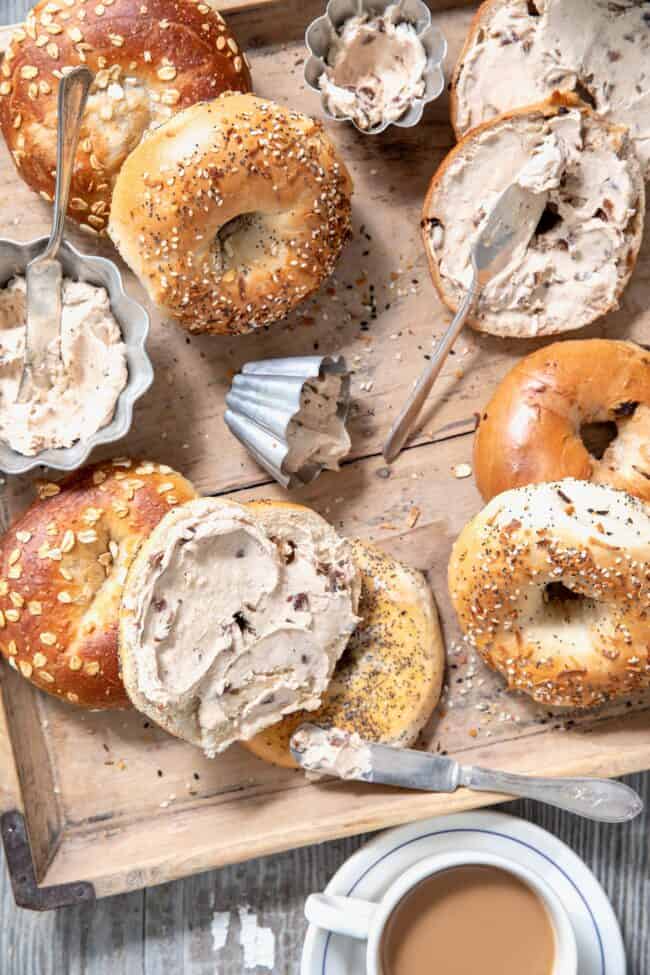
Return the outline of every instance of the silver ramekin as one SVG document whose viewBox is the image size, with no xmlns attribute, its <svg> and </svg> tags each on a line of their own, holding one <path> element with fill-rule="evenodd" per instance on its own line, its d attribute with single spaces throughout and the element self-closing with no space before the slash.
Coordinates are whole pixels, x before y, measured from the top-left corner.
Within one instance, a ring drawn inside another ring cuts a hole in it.
<svg viewBox="0 0 650 975">
<path fill-rule="evenodd" d="M 71 471 L 82 465 L 96 445 L 113 442 L 125 436 L 131 427 L 134 402 L 150 387 L 153 380 L 153 369 L 145 348 L 149 325 L 149 316 L 145 310 L 125 293 L 120 273 L 116 265 L 106 258 L 82 254 L 64 240 L 58 254 L 65 276 L 104 287 L 108 293 L 112 312 L 119 325 L 126 348 L 128 376 L 126 385 L 118 399 L 112 420 L 86 440 L 76 442 L 70 447 L 45 450 L 33 456 L 26 456 L 15 451 L 0 440 L 0 470 L 8 474 L 22 474 L 42 465 L 58 470 Z M 4 239 L 0 240 L 0 287 L 4 287 L 13 276 L 24 273 L 28 263 L 44 249 L 48 238 L 44 237 L 24 244 Z"/>
<path fill-rule="evenodd" d="M 335 121 L 350 121 L 358 131 L 364 134 L 376 135 L 384 131 L 391 125 L 403 128 L 415 126 L 421 119 L 425 105 L 439 97 L 444 89 L 445 81 L 443 64 L 447 51 L 447 42 L 440 30 L 432 24 L 430 10 L 423 0 L 402 0 L 401 5 L 402 20 L 412 23 L 427 53 L 427 64 L 424 75 L 426 85 L 424 95 L 413 100 L 407 111 L 397 120 L 384 122 L 372 128 L 362 130 L 349 116 L 333 116 L 327 108 L 318 81 L 327 68 L 326 59 L 333 40 L 346 20 L 365 12 L 372 17 L 382 14 L 390 4 L 387 0 L 330 0 L 323 15 L 312 22 L 306 31 L 305 42 L 310 55 L 305 66 L 304 75 L 307 85 L 320 95 L 323 114 L 329 119 Z"/>
<path fill-rule="evenodd" d="M 298 356 L 248 362 L 234 378 L 226 400 L 227 407 L 224 419 L 229 429 L 279 484 L 286 488 L 303 485 L 314 480 L 323 470 L 322 464 L 307 464 L 296 473 L 287 472 L 283 467 L 288 454 L 287 429 L 292 419 L 300 409 L 304 383 L 330 373 L 342 376 L 341 397 L 338 404 L 337 416 L 345 425 L 349 411 L 350 377 L 344 356 Z"/>
</svg>

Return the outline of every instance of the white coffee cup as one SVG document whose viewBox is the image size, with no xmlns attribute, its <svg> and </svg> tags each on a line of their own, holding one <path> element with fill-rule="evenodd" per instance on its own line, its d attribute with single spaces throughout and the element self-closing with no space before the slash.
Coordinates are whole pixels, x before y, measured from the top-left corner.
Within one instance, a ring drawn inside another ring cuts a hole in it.
<svg viewBox="0 0 650 975">
<path fill-rule="evenodd" d="M 537 895 L 546 908 L 554 934 L 555 947 L 554 962 L 551 975 L 577 975 L 577 951 L 574 931 L 567 912 L 557 895 L 541 877 L 527 867 L 505 858 L 487 853 L 472 854 L 458 852 L 432 856 L 418 862 L 396 879 L 378 903 L 358 898 L 324 894 L 311 894 L 305 903 L 305 914 L 310 923 L 329 931 L 367 941 L 366 963 L 367 975 L 382 975 L 381 964 L 382 939 L 387 922 L 395 908 L 408 892 L 422 881 L 436 873 L 460 866 L 486 866 L 498 868 L 519 878 Z"/>
</svg>

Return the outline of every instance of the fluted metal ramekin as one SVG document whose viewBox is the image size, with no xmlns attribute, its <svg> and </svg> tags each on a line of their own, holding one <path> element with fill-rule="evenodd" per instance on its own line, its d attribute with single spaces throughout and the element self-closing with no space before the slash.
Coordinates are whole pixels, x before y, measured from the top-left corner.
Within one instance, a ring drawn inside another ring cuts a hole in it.
<svg viewBox="0 0 650 975">
<path fill-rule="evenodd" d="M 106 258 L 81 253 L 65 240 L 58 254 L 65 276 L 105 288 L 109 296 L 111 310 L 120 328 L 126 348 L 128 377 L 126 385 L 120 394 L 112 420 L 90 437 L 76 442 L 69 447 L 48 449 L 32 456 L 21 455 L 0 440 L 0 471 L 10 474 L 23 474 L 42 465 L 58 470 L 71 471 L 82 465 L 96 445 L 118 441 L 130 430 L 134 403 L 146 392 L 153 380 L 153 369 L 145 348 L 149 325 L 149 317 L 145 309 L 126 294 L 120 273 L 116 265 Z M 4 287 L 13 276 L 25 273 L 26 265 L 45 248 L 48 239 L 44 237 L 25 243 L 21 243 L 5 239 L 0 239 L 0 287 Z"/>
<path fill-rule="evenodd" d="M 329 0 L 325 13 L 310 24 L 305 34 L 305 42 L 310 55 L 304 69 L 305 80 L 309 87 L 320 95 L 323 114 L 329 119 L 335 121 L 350 121 L 358 131 L 364 134 L 378 135 L 392 125 L 403 128 L 415 126 L 421 119 L 425 105 L 439 97 L 444 89 L 445 81 L 443 64 L 447 51 L 447 42 L 440 30 L 432 24 L 430 10 L 423 0 L 402 0 L 400 7 L 402 20 L 412 24 L 427 54 L 427 65 L 424 73 L 425 91 L 422 97 L 414 99 L 405 113 L 397 120 L 385 121 L 374 127 L 362 129 L 348 116 L 334 116 L 327 108 L 318 82 L 327 69 L 327 56 L 333 41 L 345 22 L 352 17 L 365 13 L 372 17 L 380 15 L 391 5 L 390 0 Z"/>
<path fill-rule="evenodd" d="M 345 425 L 349 413 L 350 377 L 344 356 L 301 356 L 263 360 L 247 363 L 233 380 L 231 389 L 226 397 L 226 411 L 224 417 L 227 426 L 259 463 L 285 488 L 303 485 L 312 481 L 324 470 L 323 464 L 309 463 L 296 472 L 289 472 L 284 468 L 289 451 L 287 432 L 292 419 L 300 411 L 304 383 L 329 374 L 339 375 L 342 379 L 340 396 L 337 406 L 337 418 Z"/>
</svg>

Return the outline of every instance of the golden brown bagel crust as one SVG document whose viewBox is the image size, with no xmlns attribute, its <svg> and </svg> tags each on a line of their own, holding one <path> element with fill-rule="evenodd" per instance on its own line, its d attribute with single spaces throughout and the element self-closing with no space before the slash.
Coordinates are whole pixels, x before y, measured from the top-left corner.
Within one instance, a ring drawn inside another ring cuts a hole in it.
<svg viewBox="0 0 650 975">
<path fill-rule="evenodd" d="M 552 481 L 568 477 L 605 483 L 650 502 L 650 353 L 630 342 L 591 339 L 556 343 L 545 347 L 520 360 L 502 381 L 482 414 L 474 443 L 474 470 L 479 490 L 486 501 L 501 492 L 533 482 Z M 589 453 L 579 433 L 583 424 L 613 422 L 618 425 L 618 435 L 599 460 Z"/>
<path fill-rule="evenodd" d="M 617 143 L 620 157 L 628 159 L 635 175 L 634 182 L 639 192 L 639 203 L 636 212 L 629 225 L 629 251 L 618 282 L 617 297 L 622 294 L 634 270 L 642 238 L 645 209 L 645 187 L 639 163 L 627 136 L 627 129 L 623 126 L 614 125 L 596 114 L 571 92 L 555 92 L 547 101 L 507 112 L 475 127 L 458 142 L 443 159 L 431 181 L 423 205 L 421 223 L 421 232 L 430 273 L 434 284 L 443 303 L 454 313 L 458 310 L 459 302 L 450 289 L 444 287 L 429 232 L 432 215 L 435 216 L 435 201 L 445 174 L 458 155 L 464 154 L 480 134 L 490 130 L 511 119 L 539 116 L 542 119 L 550 118 L 568 109 L 579 108 L 586 118 L 595 121 L 608 131 Z M 480 320 L 470 315 L 468 323 L 478 330 L 487 330 Z M 585 321 L 574 326 L 581 327 L 589 323 Z M 611 309 L 604 309 L 602 314 Z"/>
<path fill-rule="evenodd" d="M 109 232 L 122 256 L 145 285 L 153 301 L 191 332 L 244 333 L 282 318 L 329 275 L 350 232 L 352 184 L 348 172 L 319 122 L 269 101 L 249 95 L 230 95 L 186 110 L 152 133 L 128 158 L 116 183 Z M 243 257 L 214 252 L 220 229 L 235 219 L 250 213 L 258 214 L 262 224 L 247 233 L 255 238 Z"/>
<path fill-rule="evenodd" d="M 0 649 L 12 667 L 41 689 L 83 707 L 97 709 L 131 706 L 120 678 L 117 641 L 119 607 L 126 573 L 141 543 L 171 507 L 197 496 L 189 482 L 170 468 L 150 462 L 119 458 L 83 469 L 57 485 L 50 481 L 39 485 L 39 497 L 0 540 Z"/>
<path fill-rule="evenodd" d="M 106 228 L 113 184 L 123 161 L 152 123 L 158 123 L 183 108 L 230 90 L 250 91 L 250 72 L 244 55 L 219 13 L 208 4 L 189 0 L 111 0 L 97 3 L 80 0 L 42 0 L 28 14 L 25 24 L 17 29 L 4 56 L 0 81 L 0 126 L 21 178 L 50 202 L 54 198 L 58 81 L 64 68 L 84 64 L 96 75 L 84 118 L 70 196 L 69 215 L 96 233 Z"/>
<path fill-rule="evenodd" d="M 290 736 L 304 720 L 357 733 L 369 740 L 404 746 L 412 744 L 434 709 L 440 696 L 445 664 L 445 650 L 432 593 L 423 576 L 370 545 L 353 541 L 353 557 L 363 576 L 359 614 L 362 619 L 336 669 L 320 709 L 291 714 L 242 745 L 260 758 L 287 768 L 297 767 L 289 751 Z"/>
<path fill-rule="evenodd" d="M 650 505 L 608 486 L 568 478 L 561 481 L 533 484 L 497 495 L 461 532 L 452 550 L 448 578 L 450 595 L 466 640 L 488 665 L 502 674 L 510 689 L 523 691 L 545 706 L 585 708 L 650 688 Z"/>
<path fill-rule="evenodd" d="M 465 133 L 459 131 L 457 124 L 457 115 L 458 103 L 457 86 L 459 77 L 463 67 L 466 56 L 473 46 L 477 35 L 484 21 L 489 15 L 494 2 L 500 2 L 500 0 L 484 0 L 475 13 L 473 17 L 462 49 L 455 66 L 449 88 L 449 101 L 450 119 L 456 140 L 460 141 Z"/>
</svg>

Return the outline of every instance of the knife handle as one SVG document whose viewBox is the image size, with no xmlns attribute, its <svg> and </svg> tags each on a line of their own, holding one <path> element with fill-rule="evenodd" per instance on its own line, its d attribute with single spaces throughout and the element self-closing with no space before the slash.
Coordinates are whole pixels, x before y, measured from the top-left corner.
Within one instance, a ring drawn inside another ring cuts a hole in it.
<svg viewBox="0 0 650 975">
<path fill-rule="evenodd" d="M 523 798 L 528 798 L 540 801 L 593 820 L 612 823 L 629 821 L 637 816 L 643 809 L 643 803 L 639 795 L 628 786 L 615 780 L 592 778 L 542 778 L 497 771 L 471 766 L 461 766 L 459 783 L 473 790 L 497 792 Z"/>
</svg>

